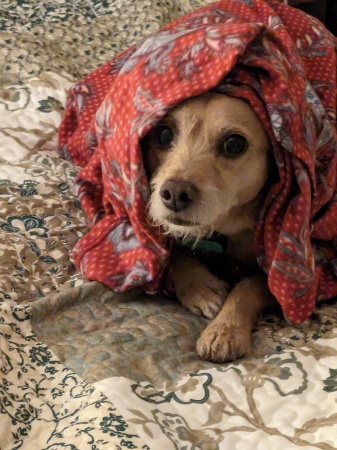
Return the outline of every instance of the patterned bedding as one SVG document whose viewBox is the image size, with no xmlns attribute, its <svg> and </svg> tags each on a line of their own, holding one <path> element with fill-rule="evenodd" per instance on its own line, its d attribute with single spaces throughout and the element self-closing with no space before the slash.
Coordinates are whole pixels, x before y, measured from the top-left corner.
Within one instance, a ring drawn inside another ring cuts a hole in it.
<svg viewBox="0 0 337 450">
<path fill-rule="evenodd" d="M 337 449 L 337 301 L 321 304 L 313 316 L 301 327 L 288 326 L 278 311 L 267 311 L 259 321 L 254 332 L 252 354 L 238 362 L 220 365 L 200 361 L 195 355 L 194 344 L 206 321 L 187 313 L 176 301 L 134 292 L 117 296 L 98 283 L 85 281 L 73 265 L 70 252 L 75 243 L 87 230 L 86 219 L 79 206 L 73 184 L 78 168 L 60 158 L 57 149 L 57 131 L 64 109 L 66 92 L 76 79 L 82 77 L 123 49 L 177 17 L 203 4 L 206 0 L 87 0 L 48 2 L 2 0 L 0 8 L 0 247 L 0 450 L 28 449 L 176 449 L 186 450 L 245 449 Z"/>
</svg>

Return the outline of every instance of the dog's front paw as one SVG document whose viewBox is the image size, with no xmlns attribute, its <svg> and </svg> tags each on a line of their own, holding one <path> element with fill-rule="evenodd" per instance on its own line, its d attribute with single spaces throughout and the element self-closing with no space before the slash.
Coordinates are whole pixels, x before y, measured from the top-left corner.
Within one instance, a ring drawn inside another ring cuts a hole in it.
<svg viewBox="0 0 337 450">
<path fill-rule="evenodd" d="M 228 283 L 225 282 L 217 278 L 207 271 L 203 270 L 193 274 L 193 279 L 189 278 L 182 279 L 175 286 L 177 297 L 183 306 L 194 314 L 204 316 L 209 319 L 214 319 L 221 309 L 228 293 Z"/>
<path fill-rule="evenodd" d="M 225 326 L 219 327 L 219 324 L 214 322 L 209 325 L 205 329 L 198 340 L 196 347 L 197 353 L 201 359 L 218 363 L 234 360 L 243 356 L 250 350 L 250 333 L 238 327 L 233 326 L 229 327 Z"/>
</svg>

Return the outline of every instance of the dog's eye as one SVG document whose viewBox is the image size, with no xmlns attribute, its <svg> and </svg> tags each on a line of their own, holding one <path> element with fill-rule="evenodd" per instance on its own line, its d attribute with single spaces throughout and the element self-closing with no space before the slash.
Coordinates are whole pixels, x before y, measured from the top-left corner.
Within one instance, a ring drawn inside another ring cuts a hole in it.
<svg viewBox="0 0 337 450">
<path fill-rule="evenodd" d="M 246 138 L 240 135 L 236 134 L 230 136 L 223 141 L 222 142 L 220 146 L 220 153 L 224 156 L 231 158 L 234 158 L 239 156 L 244 153 L 247 148 L 247 143 L 248 145 Z"/>
<path fill-rule="evenodd" d="M 174 138 L 174 133 L 172 129 L 166 124 L 158 124 L 154 129 L 153 131 L 155 140 L 158 145 L 159 145 L 161 149 L 168 149 L 171 145 L 172 142 Z"/>
</svg>

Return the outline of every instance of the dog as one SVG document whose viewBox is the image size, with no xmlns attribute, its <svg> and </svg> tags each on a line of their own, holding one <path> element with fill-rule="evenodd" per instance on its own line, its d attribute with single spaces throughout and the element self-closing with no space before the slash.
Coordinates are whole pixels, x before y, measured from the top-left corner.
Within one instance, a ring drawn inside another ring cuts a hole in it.
<svg viewBox="0 0 337 450">
<path fill-rule="evenodd" d="M 149 220 L 166 234 L 183 242 L 192 237 L 197 244 L 203 238 L 218 234 L 227 238 L 226 256 L 251 275 L 241 279 L 231 291 L 228 282 L 215 276 L 202 262 L 177 248 L 172 250 L 171 265 L 176 295 L 182 305 L 193 313 L 212 320 L 201 334 L 196 346 L 197 353 L 202 359 L 214 362 L 224 362 L 241 357 L 249 351 L 252 328 L 259 314 L 272 298 L 267 285 L 267 276 L 258 268 L 253 246 L 254 229 L 266 194 L 266 187 L 270 179 L 271 145 L 268 137 L 257 116 L 246 101 L 215 92 L 208 92 L 183 102 L 166 115 L 148 134 L 143 140 L 142 147 L 144 162 L 151 186 L 151 197 L 149 203 Z"/>
</svg>

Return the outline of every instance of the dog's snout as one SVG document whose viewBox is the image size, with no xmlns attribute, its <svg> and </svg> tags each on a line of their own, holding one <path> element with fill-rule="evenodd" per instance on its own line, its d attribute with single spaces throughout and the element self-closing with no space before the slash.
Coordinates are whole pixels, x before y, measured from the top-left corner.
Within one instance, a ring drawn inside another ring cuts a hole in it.
<svg viewBox="0 0 337 450">
<path fill-rule="evenodd" d="M 162 186 L 160 190 L 160 195 L 163 202 L 166 207 L 176 212 L 178 212 L 186 209 L 197 196 L 198 190 L 195 185 L 188 181 L 171 179 L 166 181 Z"/>
</svg>

